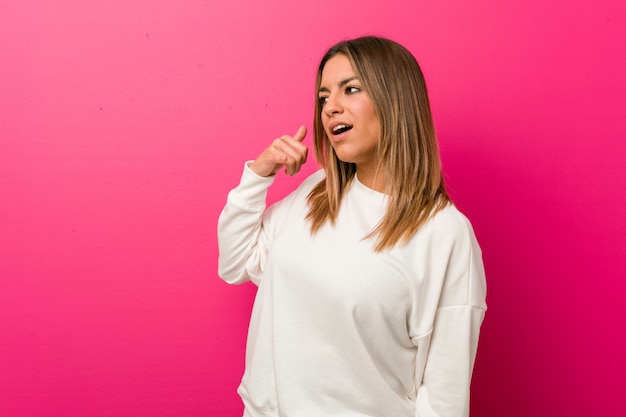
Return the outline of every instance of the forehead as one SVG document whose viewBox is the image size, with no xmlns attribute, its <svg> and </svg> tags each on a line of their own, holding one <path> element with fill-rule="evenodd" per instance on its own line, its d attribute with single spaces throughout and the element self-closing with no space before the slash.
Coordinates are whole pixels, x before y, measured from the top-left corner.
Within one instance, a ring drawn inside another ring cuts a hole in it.
<svg viewBox="0 0 626 417">
<path fill-rule="evenodd" d="M 349 59 L 344 54 L 337 54 L 326 62 L 321 75 L 321 86 L 328 86 L 338 84 L 344 80 L 355 76 L 354 68 L 352 66 Z"/>
</svg>

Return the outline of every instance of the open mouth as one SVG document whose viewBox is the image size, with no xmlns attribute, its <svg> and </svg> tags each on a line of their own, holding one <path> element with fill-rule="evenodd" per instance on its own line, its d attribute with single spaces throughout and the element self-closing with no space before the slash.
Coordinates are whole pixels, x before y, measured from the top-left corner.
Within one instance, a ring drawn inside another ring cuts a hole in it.
<svg viewBox="0 0 626 417">
<path fill-rule="evenodd" d="M 348 131 L 353 128 L 351 127 L 353 126 L 349 125 L 341 124 L 343 125 L 338 125 L 333 128 L 332 131 L 333 135 L 338 135 Z"/>
</svg>

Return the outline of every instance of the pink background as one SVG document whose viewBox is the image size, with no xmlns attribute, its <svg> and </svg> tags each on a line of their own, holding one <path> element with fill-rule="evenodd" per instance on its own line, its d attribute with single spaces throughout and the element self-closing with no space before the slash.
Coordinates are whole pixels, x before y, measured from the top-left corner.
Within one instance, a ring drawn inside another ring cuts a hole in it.
<svg viewBox="0 0 626 417">
<path fill-rule="evenodd" d="M 626 81 L 626 5 L 622 0 L 576 1 L 515 0 L 509 1 L 414 1 L 330 0 L 271 1 L 20 0 L 0 3 L 0 416 L 239 416 L 242 408 L 235 391 L 243 369 L 244 342 L 254 286 L 228 287 L 216 277 L 216 220 L 229 189 L 236 185 L 244 160 L 252 158 L 275 136 L 294 132 L 300 123 L 311 127 L 315 67 L 325 49 L 342 38 L 375 33 L 398 40 L 415 53 L 426 74 L 450 190 L 460 208 L 471 218 L 483 248 L 489 284 L 489 310 L 483 329 L 473 384 L 472 414 L 480 417 L 622 416 L 626 369 L 626 243 Z M 281 178 L 271 194 L 275 200 L 316 168 L 313 159 L 296 179 Z"/>
</svg>

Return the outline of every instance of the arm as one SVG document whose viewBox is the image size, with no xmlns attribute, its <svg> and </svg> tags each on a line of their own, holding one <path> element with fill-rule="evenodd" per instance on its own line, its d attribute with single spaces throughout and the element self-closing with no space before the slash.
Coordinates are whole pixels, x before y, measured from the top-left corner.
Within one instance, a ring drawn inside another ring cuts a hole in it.
<svg viewBox="0 0 626 417">
<path fill-rule="evenodd" d="M 225 281 L 232 284 L 242 284 L 252 279 L 258 285 L 258 281 L 254 279 L 260 274 L 265 257 L 267 241 L 267 226 L 263 228 L 263 214 L 265 210 L 267 190 L 274 180 L 274 176 L 262 177 L 255 174 L 246 163 L 240 184 L 229 192 L 226 205 L 220 215 L 217 228 L 219 253 L 218 264 L 218 275 Z"/>
<path fill-rule="evenodd" d="M 301 143 L 306 134 L 306 129 L 303 125 L 293 137 L 286 135 L 274 140 L 253 162 L 247 163 L 239 185 L 229 193 L 227 203 L 218 220 L 218 244 L 219 248 L 218 275 L 227 282 L 238 284 L 251 280 L 257 284 L 264 265 L 267 248 L 270 211 L 265 212 L 267 190 L 274 180 L 276 172 L 284 167 L 289 175 L 295 174 L 306 160 L 307 148 Z"/>
<path fill-rule="evenodd" d="M 469 415 L 469 407 L 470 385 L 477 347 L 480 326 L 486 310 L 472 306 L 441 307 L 437 313 L 436 320 L 430 340 L 418 348 L 428 355 L 422 381 L 417 393 L 416 402 L 416 417 L 465 417 Z"/>
<path fill-rule="evenodd" d="M 479 333 L 486 309 L 486 284 L 481 251 L 470 224 L 465 218 L 463 224 L 443 236 L 454 236 L 449 252 L 440 247 L 439 253 L 447 253 L 442 262 L 444 278 L 433 322 L 431 332 L 413 341 L 418 347 L 416 392 L 416 417 L 464 417 L 469 416 L 470 386 L 479 337 Z"/>
</svg>

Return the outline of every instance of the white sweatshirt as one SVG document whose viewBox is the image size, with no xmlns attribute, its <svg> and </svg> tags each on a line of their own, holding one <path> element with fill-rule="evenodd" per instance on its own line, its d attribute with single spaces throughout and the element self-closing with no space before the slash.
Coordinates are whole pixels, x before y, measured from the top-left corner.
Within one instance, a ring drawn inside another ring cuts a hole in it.
<svg viewBox="0 0 626 417">
<path fill-rule="evenodd" d="M 219 251 L 219 275 L 227 282 L 237 284 L 251 281 L 258 285 L 248 335 L 245 372 L 238 392 L 245 404 L 245 417 L 398 417 L 467 416 L 469 412 L 469 389 L 481 322 L 485 311 L 485 280 L 481 252 L 469 222 L 453 205 L 449 205 L 423 226 L 408 243 L 380 253 L 373 251 L 375 239 L 363 239 L 378 223 L 385 210 L 386 196 L 364 186 L 355 178 L 345 196 L 335 225 L 327 224 L 312 236 L 305 217 L 308 210 L 306 199 L 311 190 L 324 176 L 323 170 L 311 175 L 291 194 L 266 210 L 266 194 L 275 177 L 259 177 L 246 166 L 239 186 L 231 191 L 218 223 Z"/>
</svg>

